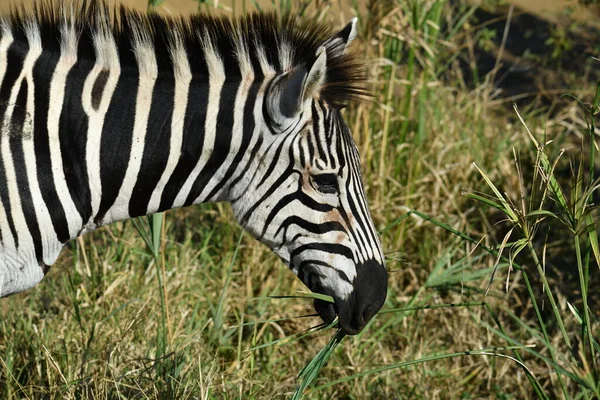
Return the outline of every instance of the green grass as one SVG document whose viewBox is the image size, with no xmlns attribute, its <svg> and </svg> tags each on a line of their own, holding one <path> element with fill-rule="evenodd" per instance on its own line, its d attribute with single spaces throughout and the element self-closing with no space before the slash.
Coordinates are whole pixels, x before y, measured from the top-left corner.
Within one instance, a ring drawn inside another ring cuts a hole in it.
<svg viewBox="0 0 600 400">
<path fill-rule="evenodd" d="M 296 7 L 309 18 L 321 18 L 339 26 L 355 12 L 359 13 L 360 43 L 353 48 L 367 58 L 374 96 L 372 103 L 352 106 L 344 112 L 362 157 L 365 183 L 373 216 L 380 231 L 390 273 L 389 296 L 382 312 L 356 337 L 344 337 L 313 314 L 312 297 L 280 260 L 236 226 L 227 205 L 205 205 L 109 226 L 73 242 L 35 290 L 0 301 L 0 398 L 7 398 L 203 398 L 348 398 L 440 399 L 449 398 L 599 398 L 598 264 L 597 214 L 592 197 L 596 185 L 595 117 L 599 109 L 600 90 L 584 81 L 573 90 L 582 101 L 559 97 L 551 117 L 534 104 L 523 115 L 497 101 L 490 79 L 479 72 L 471 51 L 488 33 L 472 19 L 476 7 L 439 0 L 407 1 L 360 3 L 340 11 L 336 2 L 321 2 L 317 11 L 312 3 L 275 3 L 281 9 Z M 243 1 L 228 9 L 219 2 L 220 12 L 244 12 L 255 4 Z M 457 67 L 460 58 L 472 67 L 466 71 Z M 214 3 L 197 2 L 204 10 L 212 10 Z"/>
</svg>

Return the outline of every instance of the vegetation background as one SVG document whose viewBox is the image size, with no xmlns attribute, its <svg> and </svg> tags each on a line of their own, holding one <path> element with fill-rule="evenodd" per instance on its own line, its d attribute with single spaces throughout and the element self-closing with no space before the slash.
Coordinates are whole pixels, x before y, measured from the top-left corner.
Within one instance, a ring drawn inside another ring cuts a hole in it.
<svg viewBox="0 0 600 400">
<path fill-rule="evenodd" d="M 124 1 L 127 5 L 163 13 L 216 12 L 231 15 L 271 7 L 342 27 L 353 15 L 359 15 L 359 43 L 352 46 L 368 62 L 373 102 L 350 107 L 344 114 L 360 150 L 372 213 L 381 234 L 390 273 L 390 291 L 384 311 L 358 336 L 343 339 L 304 396 L 308 398 L 381 399 L 600 398 L 600 374 L 597 213 L 594 207 L 597 169 L 595 123 L 600 99 L 596 88 L 600 77 L 598 8 L 594 1 L 525 0 L 471 2 L 460 0 L 382 0 L 378 1 L 278 0 L 219 2 L 185 0 L 151 1 Z M 290 398 L 298 386 L 298 375 L 335 332 L 329 328 L 298 336 L 321 321 L 312 315 L 311 300 L 268 296 L 295 296 L 305 289 L 274 255 L 248 236 L 233 222 L 228 205 L 216 204 L 171 211 L 162 216 L 111 225 L 71 242 L 45 280 L 33 290 L 0 301 L 0 399 L 124 398 Z M 23 1 L 1 0 L 1 10 Z"/>
</svg>

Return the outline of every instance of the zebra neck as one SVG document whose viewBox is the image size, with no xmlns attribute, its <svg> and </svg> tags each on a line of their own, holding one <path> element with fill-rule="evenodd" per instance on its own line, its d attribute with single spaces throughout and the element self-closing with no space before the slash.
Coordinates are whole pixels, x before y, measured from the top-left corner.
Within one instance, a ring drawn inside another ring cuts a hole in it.
<svg viewBox="0 0 600 400">
<path fill-rule="evenodd" d="M 116 221 L 204 202 L 229 200 L 231 183 L 238 183 L 250 161 L 247 154 L 250 146 L 260 146 L 260 141 L 255 133 L 254 107 L 263 110 L 256 101 L 260 82 L 209 78 L 207 83 L 205 77 L 145 76 L 141 73 L 134 76 L 122 76 L 115 80 L 114 89 L 107 84 L 102 97 L 110 97 L 108 109 L 101 121 L 89 122 L 86 163 L 90 194 L 91 215 L 83 230 L 91 230 L 98 226 Z M 105 79 L 98 75 L 95 79 Z"/>
<path fill-rule="evenodd" d="M 49 105 L 49 152 L 53 168 L 41 169 L 54 172 L 47 180 L 57 184 L 46 188 L 45 198 L 61 200 L 64 216 L 53 216 L 55 226 L 63 224 L 69 239 L 112 222 L 208 201 L 228 201 L 231 186 L 243 183 L 245 172 L 262 142 L 254 115 L 262 115 L 262 94 L 268 81 L 253 79 L 252 75 L 227 77 L 223 73 L 212 72 L 207 76 L 193 75 L 186 70 L 160 71 L 148 68 L 126 69 L 116 65 L 106 65 L 97 60 L 95 64 L 81 60 L 68 66 L 61 57 L 49 81 L 46 72 L 40 71 L 39 82 L 50 81 L 50 85 L 36 84 L 36 101 L 51 98 Z"/>
<path fill-rule="evenodd" d="M 45 48 L 40 32 L 36 27 L 14 32 L 5 27 L 0 37 L 0 98 L 9 100 L 0 104 L 0 121 L 2 125 L 0 180 L 8 183 L 0 188 L 0 204 L 17 204 L 5 228 L 13 232 L 26 223 L 64 243 L 82 233 L 111 222 L 207 201 L 228 201 L 232 187 L 240 188 L 248 178 L 245 173 L 261 146 L 262 110 L 263 96 L 270 79 L 247 61 L 223 60 L 210 45 L 202 50 L 205 69 L 191 68 L 193 60 L 182 45 L 174 44 L 169 55 L 170 64 L 160 62 L 151 44 L 140 42 L 134 46 L 134 56 L 123 61 L 113 37 L 94 36 L 94 54 L 78 51 L 81 44 L 74 29 L 63 31 L 60 48 Z"/>
</svg>

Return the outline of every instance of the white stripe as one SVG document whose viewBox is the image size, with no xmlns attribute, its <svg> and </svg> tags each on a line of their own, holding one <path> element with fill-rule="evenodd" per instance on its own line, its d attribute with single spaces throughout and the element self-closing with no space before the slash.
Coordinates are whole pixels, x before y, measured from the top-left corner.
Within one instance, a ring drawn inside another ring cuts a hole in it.
<svg viewBox="0 0 600 400">
<path fill-rule="evenodd" d="M 199 159 L 195 167 L 184 183 L 174 202 L 173 207 L 179 207 L 184 204 L 198 175 L 206 164 L 214 150 L 215 141 L 220 99 L 220 93 L 225 80 L 225 72 L 223 63 L 213 46 L 207 39 L 203 44 L 205 58 L 209 75 L 209 93 L 204 132 L 204 141 Z M 207 32 L 205 37 L 210 38 Z"/>
<path fill-rule="evenodd" d="M 361 248 L 359 255 L 361 261 L 365 261 L 362 256 L 366 255 L 369 258 L 373 258 L 373 248 L 374 244 L 367 232 L 363 230 L 357 222 L 356 217 L 352 216 L 351 219 L 353 235 L 360 237 L 361 241 L 365 244 L 364 248 Z M 352 200 L 358 213 L 362 213 L 362 208 L 360 203 L 364 201 L 361 195 L 360 188 L 361 183 L 358 174 L 352 174 L 349 182 L 350 184 L 350 192 L 347 193 L 348 201 Z M 370 216 L 361 214 L 361 219 L 367 230 L 370 228 L 369 224 L 371 219 Z M 349 210 L 350 208 L 348 204 L 343 207 Z M 359 245 L 360 241 L 356 239 L 357 246 Z"/>
<path fill-rule="evenodd" d="M 314 133 L 315 142 L 314 147 L 315 166 L 322 171 L 327 169 L 330 165 L 329 161 L 328 156 L 329 151 L 327 151 L 328 147 L 326 136 L 327 135 L 325 127 L 325 112 L 320 106 L 316 106 L 316 110 L 318 118 L 318 125 L 316 128 L 318 131 Z M 325 154 L 325 159 L 321 159 L 320 149 L 322 149 Z"/>
<path fill-rule="evenodd" d="M 202 190 L 202 194 L 193 202 L 196 203 L 206 200 L 206 198 L 221 181 L 240 150 L 241 143 L 244 135 L 243 129 L 244 121 L 244 111 L 249 92 L 251 88 L 255 78 L 248 52 L 242 40 L 241 38 L 237 42 L 236 56 L 240 70 L 241 78 L 240 85 L 236 97 L 233 116 L 233 123 L 230 148 L 226 158 L 213 177 Z M 219 199 L 217 193 L 217 199 L 208 199 L 214 201 Z M 249 149 L 246 149 L 247 154 Z"/>
<path fill-rule="evenodd" d="M 268 80 L 276 75 L 276 72 L 274 68 L 268 61 L 264 47 L 261 43 L 255 42 L 256 56 L 261 67 L 262 72 L 264 76 L 265 81 Z"/>
<path fill-rule="evenodd" d="M 2 36 L 0 40 L 0 87 L 7 70 L 7 58 L 8 50 L 14 39 L 9 27 L 5 21 L 0 21 L 0 27 Z M 5 253 L 4 248 L 12 249 L 12 251 L 16 251 L 15 247 L 14 238 L 13 238 L 9 227 L 7 223 L 6 214 L 4 207 L 0 201 L 0 222 L 2 230 L 2 242 L 0 245 L 3 253 Z M 5 145 L 3 139 L 5 135 L 0 132 L 0 140 L 3 140 L 2 147 L 3 149 Z M 0 292 L 1 294 L 1 287 Z"/>
<path fill-rule="evenodd" d="M 40 232 L 44 263 L 50 265 L 54 263 L 59 253 L 62 246 L 58 239 L 47 207 L 42 196 L 37 176 L 36 157 L 34 145 L 33 128 L 33 121 L 35 114 L 35 104 L 34 99 L 35 93 L 35 89 L 33 77 L 33 69 L 36 61 L 42 53 L 42 44 L 39 29 L 36 25 L 28 24 L 25 31 L 30 48 L 23 71 L 25 75 L 24 79 L 27 81 L 27 102 L 26 109 L 27 111 L 22 134 L 22 139 L 23 153 L 26 166 L 26 171 L 32 200 Z"/>
<path fill-rule="evenodd" d="M 151 45 L 147 42 L 134 45 L 134 50 L 139 69 L 139 80 L 136 103 L 136 108 L 131 149 L 127 170 L 118 196 L 114 204 L 108 212 L 104 219 L 103 223 L 109 223 L 113 221 L 121 220 L 130 218 L 129 213 L 129 206 L 133 191 L 135 186 L 142 162 L 150 110 L 152 103 L 153 90 L 158 76 L 158 68 L 155 54 Z"/>
<path fill-rule="evenodd" d="M 363 221 L 366 226 L 366 230 L 363 234 L 367 236 L 368 250 L 369 257 L 374 258 L 383 264 L 383 255 L 381 245 L 371 216 L 370 211 L 364 190 L 364 186 L 361 180 L 360 160 L 358 150 L 354 142 L 352 140 L 348 145 L 351 152 L 348 158 L 352 159 L 348 163 L 349 170 L 355 180 L 354 191 L 355 201 L 356 207 L 361 215 Z"/>
<path fill-rule="evenodd" d="M 69 234 L 71 238 L 76 238 L 82 227 L 82 219 L 74 202 L 70 195 L 64 172 L 62 158 L 59 135 L 60 118 L 64 104 L 65 94 L 65 87 L 68 74 L 77 61 L 77 40 L 76 33 L 73 26 L 65 24 L 61 29 L 61 54 L 55 70 L 51 79 L 47 126 L 49 138 L 50 157 L 51 159 L 53 180 L 59 200 L 62 205 L 68 225 Z"/>
<path fill-rule="evenodd" d="M 253 110 L 253 117 L 255 120 L 255 126 L 249 146 L 243 161 L 239 164 L 230 181 L 235 181 L 239 176 L 259 172 L 257 171 L 249 171 L 245 169 L 247 166 L 247 160 L 250 156 L 252 150 L 261 136 L 261 132 L 264 128 L 265 124 L 263 117 L 263 108 L 264 96 L 266 89 L 269 85 L 269 80 L 264 79 L 258 91 Z M 234 199 L 240 198 L 245 192 L 252 182 L 250 174 L 245 180 L 243 179 L 239 181 L 230 194 L 230 197 Z M 258 150 L 258 154 L 264 154 L 266 147 L 269 145 L 263 141 L 261 145 L 262 149 Z"/>
<path fill-rule="evenodd" d="M 192 79 L 192 74 L 185 50 L 180 39 L 175 38 L 171 56 L 173 62 L 175 77 L 175 89 L 174 106 L 171 125 L 170 149 L 166 167 L 152 195 L 148 205 L 147 213 L 149 214 L 158 211 L 163 191 L 176 167 L 181 153 L 181 149 L 184 132 L 184 125 L 190 84 Z"/>
<path fill-rule="evenodd" d="M 117 47 L 113 37 L 109 34 L 95 34 L 93 38 L 96 55 L 96 63 L 84 85 L 82 97 L 83 107 L 89 118 L 86 148 L 86 161 L 90 192 L 92 213 L 89 220 L 85 222 L 86 231 L 95 229 L 96 225 L 93 220 L 98 211 L 102 194 L 100 166 L 101 138 L 105 118 L 121 72 Z M 109 70 L 109 76 L 97 111 L 92 108 L 92 90 L 98 76 L 104 70 Z"/>
<path fill-rule="evenodd" d="M 283 72 L 285 73 L 289 71 L 294 67 L 293 63 L 293 59 L 294 49 L 290 45 L 285 36 L 281 41 L 278 46 L 279 57 L 279 61 Z"/>
<path fill-rule="evenodd" d="M 10 207 L 11 213 L 17 234 L 18 244 L 18 255 L 28 257 L 33 256 L 33 260 L 27 259 L 20 262 L 32 262 L 35 258 L 35 250 L 32 238 L 27 226 L 18 189 L 18 184 L 12 154 L 10 150 L 10 138 L 13 133 L 10 125 L 19 92 L 26 75 L 32 67 L 39 55 L 35 50 L 35 43 L 24 59 L 23 68 L 12 89 L 4 118 L 2 137 L 2 155 L 6 176 Z M 26 116 L 23 127 L 23 130 L 27 129 L 27 125 L 32 123 L 31 119 Z M 28 139 L 22 141 L 24 142 L 31 141 L 31 126 L 30 131 L 16 134 L 29 135 Z"/>
</svg>

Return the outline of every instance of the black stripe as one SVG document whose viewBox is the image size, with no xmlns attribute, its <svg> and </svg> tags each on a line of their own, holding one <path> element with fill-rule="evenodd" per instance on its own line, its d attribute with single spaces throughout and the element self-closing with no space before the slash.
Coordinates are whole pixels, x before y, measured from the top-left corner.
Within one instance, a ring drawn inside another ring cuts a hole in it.
<svg viewBox="0 0 600 400">
<path fill-rule="evenodd" d="M 289 194 L 280 199 L 270 212 L 264 223 L 261 236 L 265 234 L 269 225 L 277 214 L 288 204 L 295 200 L 297 200 L 304 206 L 310 209 L 324 213 L 328 212 L 334 209 L 331 205 L 324 203 L 320 203 L 316 201 L 308 195 L 302 190 L 302 178 L 299 178 L 299 187 L 297 191 Z M 281 183 L 286 180 L 289 174 L 284 174 L 270 189 L 268 193 L 263 196 L 245 215 L 243 221 L 249 217 L 259 205 L 261 203 L 271 194 L 276 191 Z"/>
<path fill-rule="evenodd" d="M 325 122 L 321 120 L 321 116 L 319 114 L 317 107 L 317 102 L 313 101 L 311 106 L 312 110 L 313 125 L 314 143 L 318 151 L 319 157 L 322 160 L 326 162 L 327 161 L 327 157 L 325 153 L 325 149 L 322 146 L 321 134 L 325 133 L 321 131 L 321 122 L 323 122 L 323 127 L 325 127 Z"/>
<path fill-rule="evenodd" d="M 284 230 L 284 237 L 286 236 L 288 228 L 292 225 L 295 225 L 308 232 L 319 235 L 329 232 L 337 231 L 341 232 L 345 232 L 345 229 L 343 225 L 336 221 L 329 221 L 321 223 L 313 223 L 306 220 L 297 215 L 293 215 L 288 217 L 282 222 L 277 231 L 275 235 L 277 236 L 281 230 Z"/>
<path fill-rule="evenodd" d="M 240 80 L 234 76 L 234 80 L 230 81 L 226 80 L 221 89 L 219 105 L 219 110 L 216 123 L 216 129 L 214 141 L 214 147 L 209 159 L 202 169 L 192 186 L 186 201 L 185 205 L 192 205 L 200 195 L 206 186 L 215 176 L 218 170 L 226 160 L 230 150 L 233 132 L 233 126 L 234 120 L 233 115 L 238 89 L 240 85 Z"/>
<path fill-rule="evenodd" d="M 330 269 L 336 272 L 341 279 L 349 283 L 352 283 L 345 272 L 341 270 L 336 269 L 331 265 L 319 260 L 303 260 L 298 266 L 299 273 L 301 270 L 304 276 L 305 273 L 304 270 L 307 266 L 322 266 Z"/>
<path fill-rule="evenodd" d="M 255 127 L 254 108 L 258 91 L 262 83 L 255 81 L 249 91 L 246 99 L 244 108 L 242 140 L 236 155 L 232 163 L 220 182 L 215 187 L 210 194 L 206 197 L 206 201 L 211 201 L 214 196 L 224 187 L 231 178 L 239 164 L 243 159 L 246 154 L 253 135 Z"/>
<path fill-rule="evenodd" d="M 96 79 L 93 85 L 91 95 L 92 99 L 92 108 L 97 111 L 99 109 L 104 91 L 110 75 L 110 71 L 107 69 L 103 69 L 99 74 Z"/>
<path fill-rule="evenodd" d="M 308 141 L 304 135 L 299 135 L 292 145 L 293 147 L 294 143 L 297 143 L 297 150 L 299 154 L 300 166 L 305 169 L 306 169 L 307 165 L 307 162 L 305 152 L 305 148 L 303 144 L 303 142 L 307 144 L 308 146 Z"/>
<path fill-rule="evenodd" d="M 350 249 L 343 245 L 334 243 L 308 243 L 310 244 L 303 245 L 293 250 L 290 256 L 291 261 L 302 253 L 306 251 L 319 251 L 330 254 L 335 254 L 343 256 L 353 261 L 353 255 Z"/>
<path fill-rule="evenodd" d="M 287 205 L 293 201 L 297 200 L 306 207 L 315 211 L 325 213 L 333 210 L 335 208 L 330 205 L 325 203 L 320 203 L 316 201 L 302 190 L 302 178 L 300 178 L 299 189 L 297 192 L 289 194 L 280 199 L 270 212 L 265 220 L 262 235 L 266 233 L 269 225 L 277 214 Z"/>
<path fill-rule="evenodd" d="M 352 229 L 352 225 L 349 217 L 347 213 L 345 208 L 339 206 L 338 211 L 340 215 L 349 228 L 349 234 L 353 239 L 359 248 L 365 248 L 366 245 L 364 240 L 360 234 L 360 232 L 355 229 Z M 352 205 L 353 203 L 349 198 L 348 202 L 352 210 L 356 209 Z M 360 226 L 360 218 L 354 215 L 354 219 L 359 222 Z"/>
<path fill-rule="evenodd" d="M 88 47 L 80 39 L 78 53 L 78 60 L 68 73 L 65 85 L 65 95 L 59 125 L 59 139 L 64 173 L 69 193 L 84 224 L 90 219 L 92 213 L 91 196 L 87 172 L 86 153 L 87 136 L 89 125 L 89 120 L 83 108 L 82 94 L 85 81 L 95 64 L 94 54 L 87 51 Z"/>
<path fill-rule="evenodd" d="M 352 214 L 355 222 L 354 226 L 358 226 L 358 229 L 350 229 L 350 233 L 359 247 L 364 249 L 368 245 L 364 242 L 367 238 L 367 231 L 360 214 L 352 196 L 353 194 L 360 193 L 355 187 L 354 182 L 356 178 L 355 171 L 353 171 L 353 164 L 349 164 L 349 175 L 346 182 L 347 182 L 346 188 L 349 210 Z M 352 226 L 346 208 L 340 207 L 338 211 L 350 228 Z M 363 235 L 360 234 L 362 231 Z"/>
<path fill-rule="evenodd" d="M 182 142 L 181 149 L 172 149 L 172 151 L 180 150 L 180 155 L 179 160 L 163 192 L 160 204 L 160 210 L 164 210 L 172 208 L 176 197 L 190 174 L 196 165 L 204 144 L 205 128 L 205 122 L 208 104 L 208 86 L 206 76 L 195 75 L 190 85 L 186 110 L 184 126 L 184 134 Z"/>
<path fill-rule="evenodd" d="M 250 166 L 253 165 L 253 162 L 261 147 L 263 142 L 262 136 L 260 135 L 251 151 L 250 156 L 247 161 L 245 166 L 241 170 L 240 174 L 231 182 L 229 190 L 233 192 L 234 187 L 240 182 L 242 182 L 242 178 L 246 178 L 243 182 L 249 183 L 253 181 L 254 177 L 258 172 L 255 168 L 253 175 L 249 180 L 247 175 L 250 171 Z M 242 192 L 237 198 L 230 199 L 231 203 L 235 203 L 241 199 L 246 192 Z"/>
<path fill-rule="evenodd" d="M 315 124 L 311 125 L 305 137 L 307 142 L 308 156 L 308 161 L 307 159 L 308 166 L 313 167 L 314 169 L 315 166 L 311 164 L 314 162 L 315 152 L 315 147 L 314 138 L 315 134 L 314 125 Z"/>
<path fill-rule="evenodd" d="M 108 210 L 113 206 L 122 186 L 131 154 L 132 141 L 136 110 L 136 100 L 138 88 L 139 74 L 136 69 L 131 68 L 126 71 L 122 71 L 120 75 L 108 109 L 105 115 L 101 138 L 100 155 L 100 174 L 102 193 L 100 205 L 95 218 L 96 224 L 101 224 Z"/>
<path fill-rule="evenodd" d="M 336 152 L 338 156 L 339 166 L 339 171 L 344 170 L 345 166 L 347 165 L 346 158 L 348 156 L 345 152 L 345 148 L 344 146 L 348 139 L 344 131 L 345 126 L 340 124 L 338 127 L 338 131 L 336 137 Z M 349 168 L 348 170 L 348 175 L 351 173 Z M 345 141 L 342 139 L 346 139 Z"/>
<path fill-rule="evenodd" d="M 349 194 L 348 199 L 350 210 L 353 214 L 354 218 L 358 225 L 360 230 L 364 235 L 364 237 L 368 242 L 369 236 L 376 234 L 371 231 L 369 221 L 370 215 L 365 203 L 365 195 L 362 189 L 363 186 L 361 180 L 360 167 L 358 155 L 356 147 L 351 138 L 350 142 L 346 141 L 347 152 L 350 156 L 353 162 L 349 166 L 350 174 L 347 181 L 348 185 L 347 190 Z M 367 248 L 368 244 L 364 242 L 358 234 L 362 248 Z M 354 194 L 356 198 L 356 203 L 354 200 L 350 194 Z"/>
<path fill-rule="evenodd" d="M 7 52 L 7 69 L 4 78 L 0 87 L 0 99 L 6 99 L 0 102 L 0 122 L 1 126 L 0 133 L 5 134 L 6 126 L 4 126 L 5 115 L 12 89 L 22 70 L 24 59 L 29 49 L 29 45 L 26 41 L 18 42 L 16 41 L 12 43 Z M 8 225 L 17 249 L 19 245 L 16 228 L 12 216 L 6 173 L 4 165 L 5 161 L 1 158 L 2 146 L 2 139 L 0 136 L 0 201 L 3 205 L 5 212 Z"/>
<path fill-rule="evenodd" d="M 25 159 L 23 151 L 23 140 L 33 140 L 32 136 L 26 136 L 23 130 L 26 122 L 27 114 L 28 82 L 23 80 L 17 96 L 11 122 L 11 129 L 9 142 L 15 171 L 17 185 L 20 198 L 20 202 L 28 230 L 31 235 L 34 246 L 36 258 L 39 261 L 43 260 L 43 251 L 39 226 L 36 218 L 35 209 L 29 188 Z M 24 129 L 30 130 L 32 126 L 28 126 Z"/>
<path fill-rule="evenodd" d="M 351 136 L 346 142 L 347 152 L 349 156 L 349 163 L 350 179 L 348 180 L 349 192 L 354 194 L 353 204 L 357 211 L 353 210 L 352 211 L 355 215 L 360 216 L 359 220 L 366 236 L 368 236 L 369 230 L 367 226 L 362 226 L 362 217 L 364 217 L 365 225 L 369 225 L 370 214 L 366 202 L 366 196 L 363 187 L 360 160 L 357 148 Z"/>
<path fill-rule="evenodd" d="M 212 43 L 214 43 L 223 66 L 226 79 L 221 87 L 217 118 L 214 122 L 216 126 L 213 151 L 207 162 L 203 167 L 191 188 L 184 205 L 189 205 L 193 204 L 222 165 L 226 160 L 231 147 L 234 109 L 238 90 L 242 80 L 241 73 L 234 46 L 234 41 L 229 35 L 217 36 L 211 35 Z M 220 24 L 228 25 L 229 23 L 221 19 Z M 210 73 L 205 76 L 210 80 Z M 208 97 L 209 93 L 207 91 L 204 96 Z M 231 25 L 228 26 L 232 29 Z"/>
<path fill-rule="evenodd" d="M 273 172 L 280 161 L 280 156 L 287 142 L 288 138 L 286 136 L 279 144 L 272 158 L 268 168 L 264 174 L 261 180 L 255 188 L 258 189 L 265 183 L 268 178 L 272 177 Z M 290 156 L 290 160 L 293 160 L 294 158 Z M 287 147 L 292 149 L 291 145 Z M 269 150 L 267 149 L 267 155 Z"/>
<path fill-rule="evenodd" d="M 338 153 L 343 157 L 340 157 L 340 168 L 344 168 L 347 165 L 348 176 L 346 178 L 346 183 L 347 199 L 350 210 L 359 229 L 351 229 L 349 233 L 360 247 L 364 249 L 367 245 L 366 241 L 368 236 L 368 232 L 361 216 L 366 214 L 361 214 L 355 204 L 352 194 L 358 194 L 359 199 L 364 198 L 364 194 L 360 189 L 356 187 L 356 179 L 360 187 L 360 168 L 358 156 L 355 144 L 346 126 L 340 124 L 340 135 L 344 135 L 344 141 L 340 141 L 338 145 Z M 350 227 L 350 222 L 349 217 L 345 209 L 340 207 L 339 211 L 342 217 Z M 361 231 L 364 235 L 364 240 L 360 233 Z M 346 158 L 349 161 L 346 163 Z"/>
<path fill-rule="evenodd" d="M 337 148 L 337 144 L 333 142 L 335 137 L 336 142 L 339 135 L 335 134 L 339 128 L 335 117 L 330 115 L 329 124 L 328 134 L 326 135 L 327 139 L 327 144 L 330 149 Z M 330 150 L 329 154 L 329 160 L 330 168 L 336 171 L 337 167 L 336 159 Z M 339 157 L 339 153 L 335 154 Z"/>
<path fill-rule="evenodd" d="M 42 261 L 40 261 L 39 264 L 40 268 L 41 268 L 44 275 L 45 277 L 49 271 L 51 267 L 51 265 L 48 265 L 46 264 Z"/>
<path fill-rule="evenodd" d="M 60 242 L 65 244 L 70 238 L 68 224 L 64 210 L 57 193 L 53 175 L 48 132 L 47 126 L 48 120 L 48 109 L 50 101 L 50 91 L 52 75 L 60 58 L 60 54 L 50 53 L 44 53 L 37 61 L 33 70 L 35 93 L 34 99 L 35 103 L 34 126 L 35 137 L 34 144 L 36 159 L 37 179 L 43 200 L 46 205 L 55 231 Z"/>
<path fill-rule="evenodd" d="M 168 161 L 170 148 L 170 141 L 172 133 L 171 128 L 174 107 L 175 85 L 173 73 L 166 72 L 159 76 L 154 87 L 149 115 L 148 126 L 140 169 L 129 205 L 129 217 L 144 215 L 148 212 L 148 205 L 155 189 L 166 167 Z"/>
<path fill-rule="evenodd" d="M 248 51 L 249 57 L 252 65 L 252 69 L 254 73 L 255 78 L 255 82 L 261 82 L 264 80 L 264 76 L 258 56 L 258 46 L 262 45 L 256 40 L 246 40 L 246 44 Z"/>
<path fill-rule="evenodd" d="M 318 202 L 308 195 L 301 190 L 297 191 L 299 192 L 289 195 L 289 197 L 294 196 L 296 200 L 300 201 L 303 205 L 309 208 L 323 213 L 328 212 L 335 208 L 329 204 L 323 203 Z"/>
<path fill-rule="evenodd" d="M 240 220 L 243 226 L 244 225 L 256 209 L 275 192 L 284 181 L 288 179 L 289 175 L 297 172 L 293 170 L 292 166 L 288 166 L 288 167 L 279 177 L 274 183 L 263 195 L 263 196 L 252 205 Z M 263 232 L 260 236 L 264 235 L 267 225 L 265 223 Z M 287 198 L 288 196 L 284 197 Z"/>
</svg>

